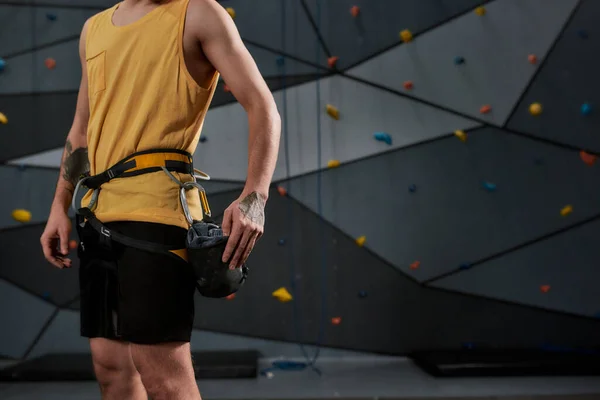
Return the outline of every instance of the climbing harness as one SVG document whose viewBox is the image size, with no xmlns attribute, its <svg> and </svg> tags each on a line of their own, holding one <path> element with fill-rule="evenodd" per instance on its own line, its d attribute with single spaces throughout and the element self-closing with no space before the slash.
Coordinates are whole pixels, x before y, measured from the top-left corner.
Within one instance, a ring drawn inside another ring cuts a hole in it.
<svg viewBox="0 0 600 400">
<path fill-rule="evenodd" d="M 77 228 L 81 238 L 81 250 L 85 252 L 85 244 L 83 240 L 83 228 L 88 223 L 98 234 L 98 240 L 105 249 L 110 249 L 113 241 L 129 247 L 165 255 L 186 261 L 191 265 L 195 275 L 197 288 L 202 296 L 217 298 L 225 297 L 238 291 L 247 278 L 248 270 L 246 265 L 230 270 L 228 264 L 221 261 L 228 239 L 223 233 L 222 229 L 212 218 L 205 190 L 195 179 L 210 180 L 209 176 L 203 172 L 193 168 L 193 156 L 185 151 L 174 149 L 154 149 L 135 153 L 123 159 L 102 173 L 91 176 L 87 174 L 81 177 L 76 186 L 73 196 L 72 207 L 77 216 Z M 102 185 L 114 179 L 130 177 L 159 171 L 163 172 L 180 187 L 179 198 L 189 228 L 184 245 L 167 245 L 133 238 L 111 229 L 98 220 L 94 213 Z M 199 193 L 204 216 L 202 221 L 194 220 L 190 212 L 186 196 L 186 191 L 197 189 Z M 78 207 L 77 196 L 82 187 L 92 190 L 91 198 L 87 207 Z M 174 176 L 173 172 L 191 175 L 192 181 L 182 182 Z"/>
</svg>

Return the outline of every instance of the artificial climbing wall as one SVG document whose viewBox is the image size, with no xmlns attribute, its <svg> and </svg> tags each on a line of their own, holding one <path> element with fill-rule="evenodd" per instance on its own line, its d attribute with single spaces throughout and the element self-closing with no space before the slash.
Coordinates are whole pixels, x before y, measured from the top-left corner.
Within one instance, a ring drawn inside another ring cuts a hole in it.
<svg viewBox="0 0 600 400">
<path fill-rule="evenodd" d="M 226 0 L 221 5 L 232 8 L 239 31 L 273 92 L 284 122 L 281 150 L 268 207 L 266 233 L 250 259 L 251 280 L 233 300 L 197 299 L 196 329 L 191 345 L 197 349 L 257 348 L 267 356 L 300 356 L 295 342 L 324 345 L 327 356 L 355 356 L 359 352 L 406 354 L 414 350 L 470 347 L 564 348 L 600 346 L 600 299 L 597 294 L 600 218 L 599 166 L 594 163 L 600 150 L 597 113 L 600 59 L 597 50 L 600 3 L 595 0 L 261 0 L 261 8 L 242 0 Z M 40 0 L 25 4 L 0 5 L 3 24 L 0 30 L 0 110 L 8 121 L 0 129 L 0 177 L 5 195 L 0 198 L 0 354 L 11 357 L 30 357 L 49 352 L 87 351 L 86 341 L 78 337 L 77 271 L 56 271 L 44 262 L 38 243 L 47 216 L 65 137 L 71 124 L 80 74 L 76 39 L 85 19 L 113 2 L 98 0 Z M 247 166 L 247 117 L 221 82 L 194 158 L 197 166 L 214 176 L 207 188 L 212 207 L 218 213 L 240 194 Z M 294 300 L 280 303 L 271 292 L 285 287 Z M 29 210 L 31 218 L 18 223 L 10 214 L 16 209 Z"/>
</svg>

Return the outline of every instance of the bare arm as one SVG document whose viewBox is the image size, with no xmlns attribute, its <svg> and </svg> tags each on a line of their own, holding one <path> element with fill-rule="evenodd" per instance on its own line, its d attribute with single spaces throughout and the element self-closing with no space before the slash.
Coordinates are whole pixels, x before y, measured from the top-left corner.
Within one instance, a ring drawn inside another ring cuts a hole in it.
<svg viewBox="0 0 600 400">
<path fill-rule="evenodd" d="M 72 199 L 74 188 L 80 175 L 89 170 L 89 165 L 87 149 L 87 131 L 89 116 L 88 82 L 87 77 L 85 49 L 85 41 L 88 22 L 83 27 L 79 45 L 79 51 L 82 69 L 82 74 L 74 119 L 70 130 L 67 136 L 65 147 L 62 158 L 59 177 L 52 208 L 66 212 Z"/>
</svg>

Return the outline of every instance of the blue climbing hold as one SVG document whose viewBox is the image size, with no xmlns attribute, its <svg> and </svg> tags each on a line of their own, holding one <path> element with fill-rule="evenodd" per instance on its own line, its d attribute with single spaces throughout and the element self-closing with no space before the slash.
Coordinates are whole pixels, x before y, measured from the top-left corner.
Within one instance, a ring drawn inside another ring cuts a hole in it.
<svg viewBox="0 0 600 400">
<path fill-rule="evenodd" d="M 0 72 L 4 71 L 4 70 L 6 66 L 6 61 L 4 59 L 0 58 Z"/>
<path fill-rule="evenodd" d="M 392 143 L 392 139 L 390 135 L 384 132 L 377 132 L 373 134 L 376 140 L 387 143 L 389 145 L 393 144 Z"/>
<path fill-rule="evenodd" d="M 588 32 L 584 29 L 581 29 L 577 31 L 579 37 L 583 39 L 587 39 L 589 36 Z"/>
<path fill-rule="evenodd" d="M 461 65 L 465 63 L 465 58 L 461 56 L 457 56 L 456 58 L 455 56 L 454 63 L 457 65 Z"/>
<path fill-rule="evenodd" d="M 466 270 L 470 269 L 472 265 L 469 263 L 464 263 L 460 265 L 460 269 L 462 270 Z"/>
<path fill-rule="evenodd" d="M 587 103 L 583 103 L 581 107 L 581 111 L 582 115 L 588 115 L 591 113 L 592 109 L 592 108 L 591 104 Z"/>
<path fill-rule="evenodd" d="M 366 298 L 367 296 L 367 292 L 363 290 L 361 292 L 360 290 L 358 294 L 359 298 Z"/>
<path fill-rule="evenodd" d="M 487 191 L 492 192 L 496 190 L 496 184 L 489 182 L 485 182 L 484 181 L 483 186 Z"/>
<path fill-rule="evenodd" d="M 285 63 L 285 58 L 283 56 L 279 56 L 278 58 L 277 56 L 276 62 L 278 66 L 283 66 Z"/>
<path fill-rule="evenodd" d="M 285 245 L 286 242 L 285 239 L 279 239 L 278 245 L 279 244 L 281 246 Z"/>
<path fill-rule="evenodd" d="M 200 142 L 203 143 L 207 141 L 207 137 L 205 136 L 201 136 L 200 138 Z"/>
<path fill-rule="evenodd" d="M 55 21 L 57 18 L 57 16 L 55 14 L 47 13 L 46 16 L 47 19 L 51 21 Z"/>
<path fill-rule="evenodd" d="M 416 185 L 415 184 L 411 184 L 409 187 L 409 191 L 412 193 L 415 193 L 417 189 Z"/>
</svg>

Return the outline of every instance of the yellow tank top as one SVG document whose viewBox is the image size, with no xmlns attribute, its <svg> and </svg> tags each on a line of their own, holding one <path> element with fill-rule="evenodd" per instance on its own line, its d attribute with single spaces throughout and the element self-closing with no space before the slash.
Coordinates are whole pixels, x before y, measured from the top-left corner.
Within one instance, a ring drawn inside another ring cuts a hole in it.
<svg viewBox="0 0 600 400">
<path fill-rule="evenodd" d="M 135 22 L 121 27 L 113 25 L 112 17 L 119 4 L 94 16 L 88 25 L 86 40 L 86 51 L 90 112 L 88 131 L 88 151 L 91 175 L 101 173 L 122 159 L 136 152 L 158 148 L 172 148 L 186 151 L 193 154 L 198 143 L 202 126 L 216 87 L 219 75 L 216 71 L 209 87 L 204 89 L 196 83 L 185 66 L 183 51 L 183 32 L 188 0 L 173 0 L 159 6 Z M 159 223 L 187 228 L 187 223 L 180 205 L 178 187 L 163 171 L 131 177 L 118 178 L 102 185 L 95 212 L 100 221 L 138 221 Z M 195 219 L 203 218 L 197 189 L 187 193 L 190 210 Z M 193 178 L 189 175 L 174 173 L 180 180 L 187 181 Z M 87 204 L 91 193 L 87 192 L 82 203 Z"/>
</svg>

